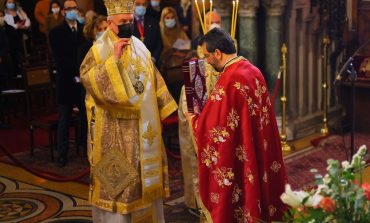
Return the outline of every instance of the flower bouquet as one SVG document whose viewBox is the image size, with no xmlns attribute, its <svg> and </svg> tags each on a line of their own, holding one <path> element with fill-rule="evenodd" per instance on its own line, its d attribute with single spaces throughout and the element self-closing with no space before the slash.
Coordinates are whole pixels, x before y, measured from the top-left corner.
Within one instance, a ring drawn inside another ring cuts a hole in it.
<svg viewBox="0 0 370 223">
<path fill-rule="evenodd" d="M 284 216 L 284 222 L 288 222 L 301 223 L 305 222 L 310 223 L 318 222 L 349 223 L 370 223 L 370 184 L 363 183 L 362 174 L 366 164 L 364 160 L 366 153 L 366 146 L 362 146 L 353 157 L 351 163 L 345 161 L 340 164 L 338 160 L 328 160 L 327 174 L 324 177 L 316 172 L 318 170 L 311 170 L 315 175 L 316 187 L 310 191 L 292 191 L 290 185 L 286 185 L 286 190 L 281 196 L 282 201 L 290 207 Z"/>
</svg>

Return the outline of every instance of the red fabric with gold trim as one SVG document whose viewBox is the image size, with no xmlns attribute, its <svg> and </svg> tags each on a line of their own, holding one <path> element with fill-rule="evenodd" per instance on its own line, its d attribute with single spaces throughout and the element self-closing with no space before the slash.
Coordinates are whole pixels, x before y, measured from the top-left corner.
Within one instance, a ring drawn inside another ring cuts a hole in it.
<svg viewBox="0 0 370 223">
<path fill-rule="evenodd" d="M 286 182 L 286 175 L 282 157 L 280 138 L 272 105 L 269 97 L 269 93 L 262 75 L 259 70 L 246 60 L 238 58 L 228 65 L 211 93 L 207 102 L 201 114 L 193 118 L 193 127 L 198 149 L 199 171 L 199 185 L 201 199 L 211 216 L 214 223 L 237 222 L 256 222 L 257 219 L 269 222 L 273 220 L 280 220 L 285 207 L 279 197 L 284 191 L 284 186 Z"/>
</svg>

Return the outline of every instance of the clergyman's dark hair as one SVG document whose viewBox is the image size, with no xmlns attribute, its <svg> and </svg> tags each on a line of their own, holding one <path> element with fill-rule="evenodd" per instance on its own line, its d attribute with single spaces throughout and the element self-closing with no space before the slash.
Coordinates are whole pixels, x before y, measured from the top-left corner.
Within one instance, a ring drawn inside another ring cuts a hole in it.
<svg viewBox="0 0 370 223">
<path fill-rule="evenodd" d="M 199 45 L 203 45 L 205 42 L 207 51 L 213 53 L 217 49 L 226 54 L 232 54 L 236 53 L 236 48 L 234 44 L 234 42 L 230 35 L 222 29 L 218 28 L 213 28 L 205 35 L 199 40 Z"/>
</svg>

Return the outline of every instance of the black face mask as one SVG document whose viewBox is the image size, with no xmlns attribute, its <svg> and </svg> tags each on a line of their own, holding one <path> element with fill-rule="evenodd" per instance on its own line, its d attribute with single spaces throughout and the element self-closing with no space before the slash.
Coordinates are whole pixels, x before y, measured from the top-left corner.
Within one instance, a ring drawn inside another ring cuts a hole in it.
<svg viewBox="0 0 370 223">
<path fill-rule="evenodd" d="M 133 32 L 133 23 L 126 23 L 128 24 L 117 25 L 119 31 L 117 35 L 120 38 L 130 38 L 132 36 Z"/>
</svg>

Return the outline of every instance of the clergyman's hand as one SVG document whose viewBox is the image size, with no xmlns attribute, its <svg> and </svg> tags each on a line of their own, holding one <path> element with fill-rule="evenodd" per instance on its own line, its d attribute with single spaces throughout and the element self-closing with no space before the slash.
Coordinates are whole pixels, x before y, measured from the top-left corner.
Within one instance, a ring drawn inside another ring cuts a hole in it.
<svg viewBox="0 0 370 223">
<path fill-rule="evenodd" d="M 124 48 L 128 45 L 130 45 L 130 39 L 128 38 L 122 38 L 120 39 L 115 43 L 114 48 L 114 56 L 116 60 L 119 60 L 121 58 Z"/>
</svg>

